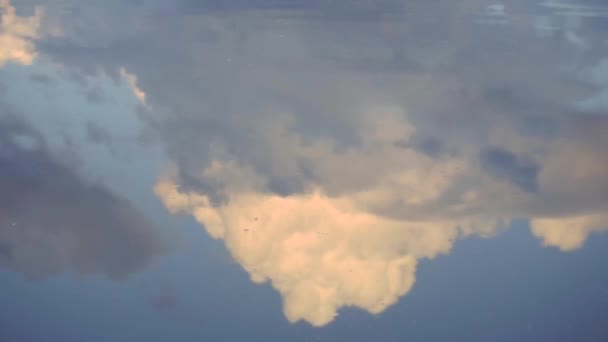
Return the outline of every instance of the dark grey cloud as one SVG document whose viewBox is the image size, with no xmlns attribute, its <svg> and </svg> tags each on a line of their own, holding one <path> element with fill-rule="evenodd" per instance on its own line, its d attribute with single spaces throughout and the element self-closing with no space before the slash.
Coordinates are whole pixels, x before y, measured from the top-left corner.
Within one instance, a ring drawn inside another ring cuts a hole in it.
<svg viewBox="0 0 608 342">
<path fill-rule="evenodd" d="M 259 11 L 285 19 L 315 21 L 370 21 L 384 19 L 401 18 L 401 14 L 408 8 L 408 3 L 397 0 L 357 0 L 335 1 L 313 0 L 306 1 L 300 0 L 255 0 L 251 1 L 241 0 L 224 1 L 218 0 L 197 1 L 189 0 L 182 0 L 177 2 L 173 10 L 193 13 L 209 13 L 220 14 Z"/>
<path fill-rule="evenodd" d="M 136 76 L 150 106 L 139 114 L 156 140 L 161 142 L 175 165 L 181 189 L 210 194 L 215 204 L 226 200 L 221 190 L 225 184 L 206 180 L 200 174 L 218 155 L 264 176 L 264 190 L 284 195 L 304 192 L 315 185 L 334 195 L 363 190 L 383 181 L 381 157 L 359 165 L 333 165 L 340 155 L 350 153 L 366 155 L 365 135 L 381 108 L 365 111 L 366 106 L 395 106 L 402 109 L 396 116 L 413 126 L 413 136 L 397 137 L 390 143 L 403 148 L 402 157 L 415 152 L 442 162 L 455 158 L 468 165 L 482 166 L 457 179 L 432 203 L 405 209 L 399 199 L 385 206 L 387 215 L 425 215 L 435 212 L 532 214 L 536 211 L 555 214 L 546 204 L 557 200 L 561 209 L 575 204 L 553 181 L 547 193 L 561 194 L 548 201 L 541 197 L 543 164 L 563 144 L 570 144 L 566 135 L 574 124 L 571 118 L 581 114 L 575 105 L 606 88 L 581 76 L 581 69 L 600 60 L 606 49 L 597 20 L 582 18 L 578 27 L 569 24 L 565 14 L 542 5 L 540 1 L 504 1 L 503 25 L 479 23 L 494 2 L 482 0 L 452 1 L 314 1 L 259 1 L 248 2 L 190 1 L 127 3 L 110 1 L 103 10 L 62 17 L 65 36 L 42 40 L 37 46 L 41 54 L 63 64 L 76 74 L 94 75 L 100 68 L 117 80 L 123 67 Z M 493 179 L 513 186 L 517 193 L 494 197 L 460 206 L 463 196 L 470 192 L 483 193 Z M 546 32 L 538 24 L 546 17 L 558 29 Z M 302 151 L 320 141 L 327 143 L 314 152 Z M 132 20 L 111 17 L 111 12 L 121 12 Z M 348 177 L 337 177 L 338 170 Z"/>
<path fill-rule="evenodd" d="M 473 20 L 492 3 L 485 1 L 394 2 L 390 1 L 300 2 L 257 1 L 253 2 L 180 2 L 163 4 L 175 14 L 138 18 L 153 22 L 144 29 L 107 31 L 115 35 L 103 45 L 81 44 L 68 33 L 66 38 L 40 43 L 41 51 L 86 73 L 93 73 L 100 66 L 115 76 L 121 66 L 138 76 L 139 85 L 146 93 L 157 113 L 141 115 L 164 141 L 169 155 L 177 162 L 182 186 L 213 193 L 213 184 L 201 184 L 200 173 L 210 160 L 211 146 L 221 145 L 227 152 L 271 179 L 269 187 L 279 194 L 299 192 L 316 179 L 310 165 L 278 156 L 263 128 L 276 118 L 267 114 L 270 109 L 293 113 L 295 122 L 290 129 L 311 140 L 328 137 L 344 146 L 357 146 L 357 128 L 352 122 L 356 98 L 375 97 L 374 101 L 401 102 L 420 136 L 439 137 L 425 141 L 409 141 L 409 147 L 432 156 L 454 151 L 456 146 L 474 143 L 482 146 L 492 143 L 492 132 L 499 127 L 514 129 L 518 134 L 551 138 L 574 102 L 588 96 L 596 88 L 576 79 L 576 75 L 563 71 L 563 64 L 571 62 L 576 49 L 567 42 L 541 38 L 534 34 L 535 11 L 550 12 L 521 1 L 504 2 L 507 13 L 518 20 L 506 27 L 480 26 Z M 513 183 L 532 191 L 537 186 L 530 176 Z M 535 172 L 515 164 L 508 173 L 512 176 Z M 357 20 L 359 12 L 372 16 L 369 20 Z M 200 39 L 213 31 L 216 39 Z M 198 20 L 183 20 L 187 15 Z"/>
<path fill-rule="evenodd" d="M 540 166 L 532 160 L 528 160 L 502 148 L 496 147 L 489 147 L 481 152 L 480 157 L 481 163 L 484 169 L 494 177 L 500 180 L 506 181 L 511 183 L 523 190 L 529 192 L 536 192 L 539 190 L 538 177 L 540 170 Z"/>
<path fill-rule="evenodd" d="M 435 137 L 415 137 L 407 141 L 401 140 L 397 141 L 396 144 L 398 146 L 407 149 L 413 149 L 417 151 L 427 155 L 433 158 L 439 158 L 455 154 L 457 152 L 445 145 L 443 141 Z"/>
<path fill-rule="evenodd" d="M 67 271 L 86 274 L 91 273 L 103 273 L 113 278 L 121 278 L 141 269 L 149 263 L 153 257 L 165 250 L 155 227 L 127 200 L 118 196 L 102 185 L 87 181 L 74 170 L 58 160 L 47 149 L 43 138 L 17 116 L 8 114 L 5 109 L 0 116 L 0 223 L 0 266 L 36 278 Z"/>
</svg>

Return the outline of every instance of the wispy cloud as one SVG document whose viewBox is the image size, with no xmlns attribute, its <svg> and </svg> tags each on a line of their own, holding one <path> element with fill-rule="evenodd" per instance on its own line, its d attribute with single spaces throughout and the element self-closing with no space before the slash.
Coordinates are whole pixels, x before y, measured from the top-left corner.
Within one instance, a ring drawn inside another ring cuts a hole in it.
<svg viewBox="0 0 608 342">
<path fill-rule="evenodd" d="M 133 74 L 128 72 L 125 68 L 120 68 L 120 74 L 127 82 L 130 88 L 132 89 L 133 93 L 142 105 L 146 105 L 146 94 L 138 87 L 137 80 L 137 76 Z"/>
</svg>

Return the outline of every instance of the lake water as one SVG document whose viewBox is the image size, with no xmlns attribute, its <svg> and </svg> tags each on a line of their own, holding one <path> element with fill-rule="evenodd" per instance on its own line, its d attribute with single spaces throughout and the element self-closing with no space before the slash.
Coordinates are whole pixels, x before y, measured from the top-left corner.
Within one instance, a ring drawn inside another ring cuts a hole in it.
<svg viewBox="0 0 608 342">
<path fill-rule="evenodd" d="M 0 341 L 575 341 L 608 342 L 608 3 L 588 0 L 551 1 L 291 0 L 108 0 L 0 0 Z"/>
</svg>

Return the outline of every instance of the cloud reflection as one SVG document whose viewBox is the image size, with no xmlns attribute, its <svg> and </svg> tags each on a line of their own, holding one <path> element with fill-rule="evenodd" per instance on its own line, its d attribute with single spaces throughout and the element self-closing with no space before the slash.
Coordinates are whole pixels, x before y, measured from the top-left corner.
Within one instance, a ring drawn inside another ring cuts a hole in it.
<svg viewBox="0 0 608 342">
<path fill-rule="evenodd" d="M 571 251 L 581 248 L 590 235 L 595 232 L 608 231 L 608 216 L 604 214 L 591 215 L 575 217 L 544 219 L 533 219 L 531 223 L 533 234 L 543 240 L 543 245 L 557 247 L 564 251 Z"/>
<path fill-rule="evenodd" d="M 36 56 L 35 44 L 34 41 L 40 37 L 40 25 L 43 12 L 41 7 L 36 7 L 34 15 L 27 17 L 21 17 L 17 15 L 15 9 L 11 4 L 9 0 L 0 0 L 0 23 L 0 67 L 7 62 L 12 61 L 27 65 L 31 64 Z"/>
<path fill-rule="evenodd" d="M 104 273 L 113 278 L 121 278 L 142 268 L 156 255 L 163 251 L 163 246 L 153 227 L 130 202 L 116 195 L 102 185 L 87 181 L 51 155 L 42 136 L 14 115 L 7 114 L 5 107 L 0 114 L 0 221 L 0 265 L 34 278 L 40 278 L 67 271 L 85 274 L 92 273 Z"/>
<path fill-rule="evenodd" d="M 341 307 L 356 306 L 377 315 L 413 288 L 418 261 L 448 253 L 457 239 L 474 234 L 491 236 L 517 218 L 528 218 L 532 232 L 546 245 L 568 251 L 580 248 L 591 233 L 607 230 L 608 186 L 608 117 L 604 112 L 607 103 L 605 22 L 584 14 L 600 9 L 513 0 L 500 4 L 479 0 L 431 2 L 427 1 L 245 2 L 206 1 L 148 2 L 109 2 L 101 9 L 69 15 L 49 3 L 43 12 L 62 27 L 61 34 L 40 39 L 40 10 L 31 17 L 19 17 L 7 0 L 1 2 L 3 11 L 0 64 L 12 61 L 30 65 L 38 53 L 76 79 L 102 74 L 124 80 L 139 103 L 136 114 L 150 140 L 162 146 L 171 164 L 154 189 L 170 212 L 194 215 L 212 237 L 223 240 L 231 253 L 256 282 L 270 281 L 283 297 L 285 314 L 290 321 L 305 320 L 319 327 L 332 321 Z M 81 215 L 67 209 L 77 201 L 102 209 L 117 223 L 103 233 L 98 251 L 82 268 L 124 274 L 142 265 L 156 250 L 155 242 L 143 236 L 148 224 L 111 192 L 76 181 L 59 183 L 70 194 L 51 202 L 47 193 L 52 187 L 39 175 L 33 175 L 35 186 L 15 180 L 15 194 L 30 193 L 33 202 L 23 202 L 22 208 L 52 208 L 43 212 L 71 233 L 74 222 L 64 222 L 54 216 L 81 218 L 77 225 L 101 214 L 87 210 Z M 141 255 L 124 254 L 132 263 L 118 263 L 103 251 L 120 235 L 139 244 Z M 17 241 L 11 232 L 0 247 L 0 258 L 10 265 L 34 243 L 28 237 Z M 19 155 L 43 161 L 59 179 L 78 179 L 71 171 L 55 164 L 43 149 L 35 155 L 20 150 Z M 93 141 L 115 147 L 111 136 L 95 125 L 87 125 L 87 136 Z M 81 232 L 58 242 L 47 236 L 38 239 L 52 245 L 90 240 Z M 35 141 L 27 137 L 4 143 L 24 149 Z M 99 91 L 86 94 L 91 104 L 103 101 Z M 73 256 L 60 255 L 58 264 Z"/>
<path fill-rule="evenodd" d="M 217 207 L 212 206 L 208 197 L 192 193 L 180 193 L 172 182 L 160 182 L 155 190 L 173 213 L 185 212 L 194 215 L 212 236 L 223 239 L 234 258 L 245 268 L 254 282 L 270 281 L 283 298 L 285 315 L 291 321 L 305 320 L 316 326 L 322 326 L 332 321 L 341 307 L 356 306 L 377 315 L 410 291 L 415 282 L 418 259 L 433 258 L 450 250 L 456 238 L 469 232 L 488 232 L 472 223 L 458 227 L 457 223 L 446 221 L 408 222 L 384 218 L 361 210 L 348 198 L 331 198 L 317 192 L 310 194 L 286 197 L 248 192 L 231 194 L 230 203 Z"/>
</svg>

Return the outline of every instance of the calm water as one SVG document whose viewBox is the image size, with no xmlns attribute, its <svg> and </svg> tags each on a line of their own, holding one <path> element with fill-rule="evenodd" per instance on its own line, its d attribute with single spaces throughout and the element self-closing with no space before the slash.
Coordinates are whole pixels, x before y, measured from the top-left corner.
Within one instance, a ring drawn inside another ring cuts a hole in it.
<svg viewBox="0 0 608 342">
<path fill-rule="evenodd" d="M 298 0 L 47 0 L 0 0 L 0 342 L 84 341 L 608 341 L 608 2 L 586 0 L 551 1 Z"/>
</svg>

